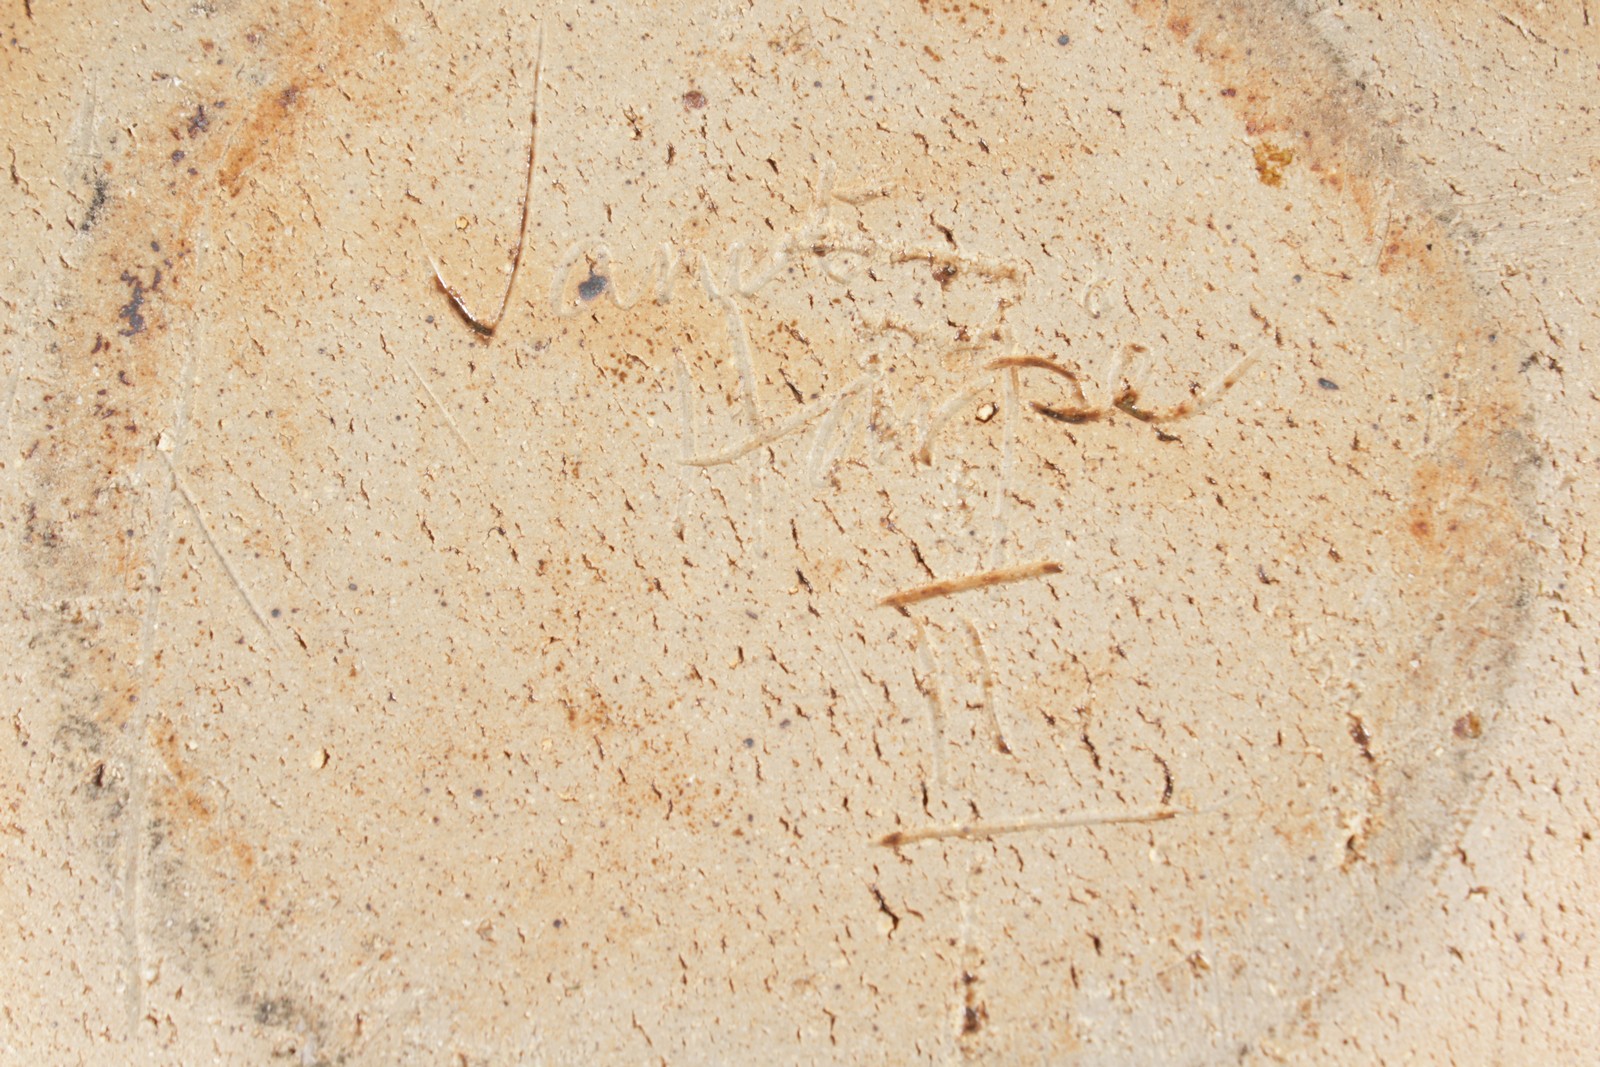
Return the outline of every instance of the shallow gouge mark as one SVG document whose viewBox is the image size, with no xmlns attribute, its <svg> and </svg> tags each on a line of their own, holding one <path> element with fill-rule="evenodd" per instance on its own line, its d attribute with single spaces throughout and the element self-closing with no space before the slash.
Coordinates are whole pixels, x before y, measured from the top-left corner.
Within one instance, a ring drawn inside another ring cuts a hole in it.
<svg viewBox="0 0 1600 1067">
<path fill-rule="evenodd" d="M 695 467 L 709 467 L 731 463 L 744 456 L 762 447 L 773 443 L 801 429 L 821 415 L 821 411 L 808 409 L 792 416 L 783 422 L 770 427 L 720 452 L 703 456 L 691 456 L 680 461 L 683 465 Z"/>
<path fill-rule="evenodd" d="M 1209 387 L 1201 389 L 1185 400 L 1166 408 L 1151 409 L 1138 406 L 1138 392 L 1131 387 L 1125 388 L 1113 402 L 1117 409 L 1134 418 L 1147 423 L 1156 424 L 1180 420 L 1196 414 L 1227 392 L 1240 380 L 1253 364 L 1256 358 L 1254 352 L 1244 356 L 1216 383 Z"/>
<path fill-rule="evenodd" d="M 988 587 L 1018 582 L 1060 573 L 1063 565 L 1053 561 L 1040 561 L 1027 564 L 990 570 L 960 577 L 941 580 L 897 592 L 885 597 L 879 602 L 881 606 L 903 608 L 919 602 Z"/>
<path fill-rule="evenodd" d="M 447 295 L 456 311 L 471 328 L 486 337 L 492 336 L 505 315 L 522 261 L 528 226 L 537 162 L 538 135 L 541 116 L 545 33 L 541 23 L 536 54 L 534 78 L 535 84 L 526 182 L 516 244 L 513 251 L 510 273 L 498 309 L 492 319 L 483 319 L 469 309 L 459 291 L 446 280 L 437 261 L 429 251 L 428 256 L 437 286 Z"/>
<path fill-rule="evenodd" d="M 775 442 L 802 429 L 818 419 L 828 415 L 852 398 L 871 382 L 871 375 L 862 375 L 829 400 L 810 405 L 781 422 L 766 428 L 748 438 L 721 451 L 703 456 L 688 456 L 679 460 L 683 465 L 695 467 L 709 467 L 731 463 L 755 450 Z"/>
<path fill-rule="evenodd" d="M 996 750 L 1003 755 L 1013 755 L 1012 750 L 1006 738 L 996 703 L 998 696 L 996 690 L 994 670 L 985 644 L 974 620 L 968 617 L 964 623 L 977 656 L 981 672 L 981 684 L 985 708 L 989 718 Z"/>
<path fill-rule="evenodd" d="M 967 385 L 942 404 L 929 421 L 928 427 L 914 456 L 916 462 L 926 466 L 932 466 L 932 445 L 934 437 L 950 422 L 960 408 L 974 399 L 992 385 L 992 375 L 985 374 Z"/>
<path fill-rule="evenodd" d="M 1072 385 L 1079 404 L 1087 404 L 1088 402 L 1081 385 L 1081 379 L 1077 373 L 1057 362 L 1043 356 L 1033 355 L 1015 355 L 993 359 L 985 365 L 985 370 L 1012 369 L 1041 369 L 1057 375 L 1067 380 Z"/>
<path fill-rule="evenodd" d="M 470 444 L 451 415 L 448 408 L 411 360 L 402 353 L 399 357 L 434 404 L 452 433 L 472 460 L 476 461 L 476 456 Z M 380 347 L 393 358 L 395 354 L 388 346 L 385 336 L 380 333 Z"/>
<path fill-rule="evenodd" d="M 1182 809 L 1163 808 L 1122 814 L 1090 812 L 1071 815 L 1026 817 L 1021 819 L 987 822 L 979 821 L 931 826 L 891 832 L 879 838 L 878 845 L 895 848 L 924 841 L 953 839 L 978 840 L 1012 834 L 1111 825 L 1162 822 L 1190 812 Z"/>
<path fill-rule="evenodd" d="M 936 662 L 938 658 L 937 651 L 932 639 L 921 622 L 913 618 L 918 638 L 918 652 L 924 674 L 924 680 L 918 682 L 918 687 L 928 699 L 932 735 L 931 739 L 932 793 L 935 797 L 941 796 L 943 791 L 943 753 L 946 730 L 944 700 L 938 681 Z"/>
<path fill-rule="evenodd" d="M 257 605 L 229 558 L 215 537 L 200 505 L 183 480 L 174 462 L 166 453 L 162 452 L 174 484 L 193 514 L 207 543 L 218 559 L 255 620 L 275 648 L 281 648 L 264 614 Z"/>
</svg>

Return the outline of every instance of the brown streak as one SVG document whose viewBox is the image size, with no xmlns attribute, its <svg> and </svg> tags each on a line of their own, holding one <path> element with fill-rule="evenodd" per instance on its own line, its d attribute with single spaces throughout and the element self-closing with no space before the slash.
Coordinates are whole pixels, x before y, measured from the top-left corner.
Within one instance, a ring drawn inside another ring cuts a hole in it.
<svg viewBox="0 0 1600 1067">
<path fill-rule="evenodd" d="M 1047 370 L 1075 383 L 1081 381 L 1076 373 L 1047 357 L 1032 355 L 1016 355 L 996 358 L 985 364 L 985 369 L 1030 368 Z"/>
<path fill-rule="evenodd" d="M 456 310 L 471 328 L 486 336 L 492 336 L 503 319 L 513 291 L 522 260 L 528 226 L 536 167 L 544 54 L 544 28 L 541 24 L 536 58 L 534 103 L 531 116 L 531 129 L 526 182 L 522 204 L 517 241 L 513 253 L 511 268 L 498 310 L 492 320 L 485 321 L 470 311 L 460 293 L 445 280 L 437 263 L 430 258 L 436 282 L 449 298 Z"/>
<path fill-rule="evenodd" d="M 1114 405 L 1118 410 L 1138 420 L 1148 423 L 1154 423 L 1166 421 L 1180 417 L 1186 413 L 1182 404 L 1170 411 L 1164 412 L 1157 410 L 1138 408 L 1136 404 L 1136 397 L 1131 394 L 1117 400 Z"/>
<path fill-rule="evenodd" d="M 1066 379 L 1071 382 L 1079 404 L 1087 404 L 1087 399 L 1082 390 L 1081 380 L 1077 374 L 1063 365 L 1044 356 L 1032 355 L 1016 355 L 996 358 L 985 365 L 986 370 L 1009 369 L 1041 369 Z"/>
<path fill-rule="evenodd" d="M 433 268 L 436 284 L 447 296 L 456 312 L 471 329 L 485 336 L 492 336 L 495 326 L 486 324 L 477 319 L 467 307 L 460 292 L 446 282 L 436 262 L 429 261 Z"/>
<path fill-rule="evenodd" d="M 1089 422 L 1098 421 L 1104 417 L 1106 413 L 1105 409 L 1085 408 L 1061 409 L 1051 407 L 1036 401 L 1031 401 L 1031 405 L 1034 410 L 1043 415 L 1056 421 L 1073 424 L 1081 424 Z"/>
<path fill-rule="evenodd" d="M 1002 568 L 954 578 L 946 579 L 894 593 L 879 601 L 882 606 L 901 608 L 927 600 L 987 587 L 1032 579 L 1062 572 L 1062 565 L 1051 561 L 1043 561 L 1007 568 Z"/>
</svg>

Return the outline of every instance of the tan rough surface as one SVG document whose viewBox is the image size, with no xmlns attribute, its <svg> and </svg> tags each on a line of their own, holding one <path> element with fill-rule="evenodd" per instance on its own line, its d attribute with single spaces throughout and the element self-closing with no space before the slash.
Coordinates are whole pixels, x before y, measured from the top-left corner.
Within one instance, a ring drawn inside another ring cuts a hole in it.
<svg viewBox="0 0 1600 1067">
<path fill-rule="evenodd" d="M 1596 521 L 1597 34 L 1585 5 L 1046 4 L 406 6 L 250 2 L 132 8 L 35 2 L 5 12 L 2 470 L 6 740 L 0 748 L 1 1053 L 7 1062 L 589 1063 L 594 1062 L 1573 1063 L 1597 1028 L 1596 583 L 1586 532 Z"/>
</svg>

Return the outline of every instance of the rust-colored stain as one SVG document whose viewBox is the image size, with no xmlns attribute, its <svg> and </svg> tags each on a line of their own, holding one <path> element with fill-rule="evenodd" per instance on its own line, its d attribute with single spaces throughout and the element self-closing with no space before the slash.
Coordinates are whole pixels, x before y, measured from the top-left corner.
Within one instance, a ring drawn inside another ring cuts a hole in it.
<svg viewBox="0 0 1600 1067">
<path fill-rule="evenodd" d="M 959 24 L 966 25 L 970 21 L 985 25 L 997 22 L 995 13 L 990 7 L 967 0 L 943 0 L 937 3 L 932 0 L 919 0 L 919 5 L 926 14 L 954 17 Z M 1002 21 L 999 33 L 1004 36 L 1005 30 Z"/>
<path fill-rule="evenodd" d="M 243 188 L 245 177 L 257 164 L 262 150 L 282 152 L 289 147 L 284 143 L 292 132 L 298 115 L 297 107 L 302 91 L 299 86 L 291 84 L 277 91 L 265 94 L 237 137 L 236 147 L 231 151 L 218 173 L 218 181 L 230 197 L 237 197 Z"/>
<path fill-rule="evenodd" d="M 240 879 L 251 880 L 257 869 L 256 850 L 237 828 L 226 825 L 226 820 L 218 820 L 215 805 L 202 794 L 203 780 L 184 757 L 183 745 L 176 724 L 164 717 L 152 727 L 151 739 L 166 772 L 166 780 L 158 782 L 152 791 L 152 816 L 162 823 L 166 832 L 197 843 L 206 854 L 218 859 L 225 858 L 232 862 L 233 872 Z M 265 886 L 254 886 L 255 893 L 265 892 Z"/>
<path fill-rule="evenodd" d="M 58 673 L 57 698 L 110 734 L 148 719 L 148 729 L 118 734 L 147 783 L 141 806 L 121 809 L 99 830 L 145 844 L 137 878 L 187 915 L 245 914 L 276 894 L 257 857 L 262 831 L 234 813 L 187 759 L 179 724 L 152 715 L 150 693 L 168 675 L 162 647 L 148 648 L 147 629 L 193 559 L 206 559 L 211 549 L 186 535 L 194 529 L 156 447 L 161 431 L 173 428 L 191 375 L 183 373 L 197 334 L 219 319 L 215 293 L 244 291 L 203 248 L 214 245 L 210 225 L 221 210 L 234 211 L 233 232 L 249 245 L 256 206 L 233 208 L 218 194 L 234 194 L 284 160 L 298 120 L 349 53 L 374 46 L 368 33 L 387 5 L 342 6 L 333 25 L 308 4 L 284 13 L 282 24 L 307 27 L 276 51 L 271 40 L 254 51 L 276 74 L 266 89 L 235 78 L 233 68 L 200 61 L 184 80 L 185 93 L 152 113 L 132 113 L 149 136 L 125 138 L 83 178 L 81 216 L 72 222 L 80 242 L 58 315 L 49 318 L 46 353 L 29 372 L 54 384 L 17 402 L 15 447 L 28 458 L 25 509 L 29 519 L 17 553 L 36 587 L 28 595 L 86 609 L 38 614 L 32 652 Z M 142 175 L 140 195 L 119 196 L 112 174 Z M 213 289 L 209 298 L 194 283 L 201 264 Z M 247 44 L 235 39 L 223 46 L 244 53 Z"/>
<path fill-rule="evenodd" d="M 1505 574 L 1506 561 L 1484 553 L 1506 552 L 1519 559 L 1523 550 L 1513 541 L 1513 502 L 1498 477 L 1514 473 L 1510 465 L 1527 462 L 1532 458 L 1516 440 L 1515 408 L 1491 401 L 1476 412 L 1472 425 L 1464 427 L 1460 435 L 1475 447 L 1468 449 L 1463 442 L 1442 455 L 1422 461 L 1413 475 L 1412 499 L 1404 521 L 1405 531 L 1430 564 L 1448 571 L 1485 555 L 1478 565 L 1487 569 L 1470 577 L 1475 581 L 1488 581 Z"/>
<path fill-rule="evenodd" d="M 218 305 L 198 293 L 196 235 L 209 228 L 211 244 L 222 244 L 209 212 L 246 214 L 271 201 L 277 169 L 286 168 L 349 55 L 360 52 L 387 8 L 379 3 L 341 7 L 333 24 L 308 3 L 284 12 L 281 24 L 308 27 L 282 39 L 253 31 L 247 39 L 266 55 L 268 77 L 246 88 L 222 75 L 166 115 L 173 139 L 158 131 L 116 164 L 136 175 L 161 175 L 154 195 L 120 199 L 102 177 L 94 186 L 73 301 L 53 324 L 59 351 L 44 377 L 94 386 L 48 392 L 31 421 L 42 427 L 37 440 L 16 443 L 38 461 L 23 551 L 41 587 L 58 601 L 77 598 L 95 609 L 64 612 L 57 622 L 60 665 L 81 672 L 80 692 L 99 722 L 116 727 L 134 718 L 142 695 L 168 670 L 142 637 L 158 601 L 152 573 L 167 470 L 154 450 L 158 430 L 170 427 L 185 372 L 186 328 L 219 320 Z M 1511 642 L 1519 617 L 1510 596 L 1524 557 L 1514 473 L 1529 451 L 1516 435 L 1520 412 L 1465 272 L 1448 249 L 1444 225 L 1418 209 L 1374 241 L 1380 270 L 1416 296 L 1411 312 L 1439 338 L 1430 369 L 1463 367 L 1482 380 L 1484 392 L 1463 402 L 1459 432 L 1441 442 L 1399 496 L 1390 537 L 1432 590 L 1427 603 L 1471 604 L 1483 637 L 1437 644 L 1462 651 L 1455 662 L 1427 661 L 1417 691 L 1427 697 L 1478 653 Z M 1221 92 L 1246 134 L 1276 138 L 1255 146 L 1260 182 L 1280 186 L 1284 168 L 1296 160 L 1375 229 L 1374 188 L 1388 179 L 1348 84 L 1323 59 L 1293 43 L 1291 14 L 1241 3 L 1219 9 L 1181 1 L 1168 7 L 1139 4 L 1161 31 L 1181 39 L 1213 65 Z M 633 704 L 614 706 L 588 688 L 559 701 L 549 718 L 567 721 L 565 756 L 592 748 L 610 791 L 597 806 L 602 812 L 713 824 L 744 816 L 721 786 L 686 782 L 683 768 L 706 756 L 656 722 L 637 724 Z M 222 911 L 255 905 L 271 867 L 257 859 L 266 828 L 243 826 L 221 790 L 189 760 L 186 719 L 144 712 L 150 728 L 132 742 L 152 754 L 145 826 L 158 823 L 178 856 L 189 849 L 214 861 Z M 164 584 L 173 598 L 188 559 L 212 561 L 206 545 L 174 535 Z M 305 450 L 296 416 L 279 414 L 270 435 L 293 461 Z M 272 530 L 227 529 L 228 545 L 270 554 L 276 540 Z M 1350 730 L 1368 762 L 1382 763 L 1383 721 Z M 799 575 L 807 591 L 846 581 L 843 560 Z M 976 1035 L 988 1022 L 988 1008 L 969 991 L 960 1031 Z M 259 277 L 270 272 L 247 224 L 233 226 Z M 764 744 L 759 735 L 729 741 L 735 759 L 756 761 Z M 615 330 L 617 352 L 630 348 L 621 319 L 596 322 L 591 342 Z M 1475 739 L 1483 729 L 1476 713 L 1455 719 L 1454 736 Z M 246 345 L 227 356 L 254 371 L 269 361 Z M 251 282 L 229 276 L 213 291 L 251 296 Z M 929 265 L 942 289 L 956 280 L 955 268 Z M 706 96 L 694 89 L 681 97 L 686 109 L 705 108 Z M 218 271 L 228 252 L 204 264 Z M 646 693 L 643 707 L 665 704 Z M 186 514 L 175 528 L 193 530 Z M 1464 624 L 1452 615 L 1440 627 Z"/>
<path fill-rule="evenodd" d="M 286 41 L 279 63 L 286 80 L 258 94 L 253 114 L 230 139 L 236 147 L 220 160 L 223 128 L 232 124 L 224 74 L 194 88 L 207 104 L 175 103 L 163 125 L 186 144 L 187 173 L 172 170 L 172 144 L 154 137 L 133 143 L 128 156 L 106 161 L 99 170 L 171 175 L 161 195 L 112 199 L 100 177 L 85 225 L 91 224 L 93 244 L 77 269 L 78 289 L 55 328 L 56 365 L 47 369 L 54 380 L 97 383 L 91 402 L 79 403 L 76 389 L 46 393 L 36 419 L 44 434 L 20 446 L 37 460 L 38 482 L 32 512 L 31 566 L 57 597 L 100 596 L 108 606 L 95 617 L 87 662 L 96 666 L 93 702 L 106 722 L 121 723 L 142 689 L 133 670 L 149 588 L 139 576 L 150 574 L 155 495 L 118 490 L 133 470 L 143 470 L 142 478 L 161 486 L 165 477 L 153 453 L 155 428 L 169 426 L 184 348 L 166 341 L 173 322 L 192 323 L 205 313 L 190 282 L 198 223 L 216 204 L 193 184 L 213 167 L 223 188 L 236 193 L 251 158 L 269 166 L 278 155 L 273 142 L 305 105 L 303 90 L 328 77 L 321 68 L 336 69 L 320 51 L 328 39 L 342 42 L 335 57 L 358 47 L 386 7 L 374 4 L 342 8 L 339 25 L 312 33 L 313 18 L 298 20 L 308 28 Z"/>
<path fill-rule="evenodd" d="M 1498 672 L 1526 626 L 1525 592 L 1533 565 L 1522 530 L 1527 511 L 1525 467 L 1537 459 L 1522 429 L 1526 414 L 1512 362 L 1494 352 L 1496 332 L 1445 222 L 1427 208 L 1434 191 L 1421 185 L 1407 148 L 1369 118 L 1361 87 L 1347 76 L 1337 56 L 1291 6 L 1233 0 L 1220 4 L 1185 0 L 1157 3 L 1140 0 L 1134 6 L 1151 27 L 1174 36 L 1210 67 L 1219 95 L 1247 136 L 1258 139 L 1254 161 L 1260 182 L 1277 186 L 1289 162 L 1301 163 L 1365 233 L 1379 271 L 1398 291 L 1402 312 L 1431 339 L 1420 370 L 1455 390 L 1456 424 L 1414 467 L 1408 497 L 1397 501 L 1390 546 L 1412 579 L 1397 601 L 1432 618 L 1403 690 L 1394 694 L 1390 707 L 1364 721 L 1363 732 L 1379 741 L 1403 714 L 1445 714 L 1469 679 L 1495 700 Z M 1375 777 L 1392 776 L 1383 808 L 1373 810 L 1366 845 L 1373 845 L 1381 825 L 1390 839 L 1370 854 L 1374 862 L 1399 862 L 1420 847 L 1397 828 L 1425 837 L 1442 832 L 1448 803 L 1425 794 L 1420 767 L 1396 767 L 1403 754 L 1386 752 L 1374 762 Z M 1414 818 L 1404 811 L 1407 804 L 1434 814 Z"/>
<path fill-rule="evenodd" d="M 294 137 L 299 123 L 312 107 L 312 92 L 335 86 L 335 72 L 346 65 L 350 55 L 372 47 L 394 46 L 397 42 L 391 30 L 375 41 L 376 31 L 391 5 L 381 2 L 341 5 L 335 8 L 335 25 L 327 25 L 321 9 L 308 4 L 295 5 L 299 10 L 286 16 L 280 25 L 295 28 L 283 36 L 277 52 L 281 79 L 274 85 L 255 94 L 249 116 L 231 138 L 232 148 L 217 172 L 217 180 L 230 198 L 239 196 L 248 177 L 261 166 L 269 166 L 294 154 Z M 251 43 L 264 45 L 275 39 L 264 31 L 251 30 Z"/>
<path fill-rule="evenodd" d="M 1220 96 L 1237 117 L 1247 137 L 1256 138 L 1276 133 L 1276 151 L 1289 151 L 1330 188 L 1344 193 L 1370 229 L 1377 216 L 1377 189 L 1383 165 L 1364 121 L 1360 90 L 1346 78 L 1336 57 L 1319 43 L 1319 35 L 1286 7 L 1233 0 L 1219 5 L 1180 0 L 1170 3 L 1137 0 L 1134 7 L 1152 25 L 1183 41 L 1212 68 Z"/>
<path fill-rule="evenodd" d="M 1392 221 L 1383 235 L 1378 260 L 1379 271 L 1386 276 L 1394 275 L 1403 283 L 1410 281 L 1418 273 L 1415 268 L 1426 266 L 1434 255 L 1437 224 L 1433 219 L 1425 217 L 1420 219 L 1402 218 Z"/>
<path fill-rule="evenodd" d="M 575 728 L 583 728 L 598 732 L 614 725 L 613 712 L 601 694 L 591 689 L 583 697 L 571 698 L 564 698 L 561 702 L 564 708 L 567 724 Z"/>
<path fill-rule="evenodd" d="M 1259 181 L 1270 186 L 1281 186 L 1283 179 L 1283 170 L 1294 160 L 1294 151 L 1289 148 L 1278 147 L 1268 142 L 1263 141 L 1257 143 L 1253 148 L 1255 164 Z"/>
</svg>

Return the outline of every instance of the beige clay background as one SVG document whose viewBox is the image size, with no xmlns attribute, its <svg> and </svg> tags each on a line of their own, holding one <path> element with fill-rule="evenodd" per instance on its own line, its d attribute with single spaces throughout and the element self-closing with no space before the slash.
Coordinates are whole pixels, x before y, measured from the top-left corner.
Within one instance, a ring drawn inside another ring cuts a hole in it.
<svg viewBox="0 0 1600 1067">
<path fill-rule="evenodd" d="M 483 4 L 16 3 L 3 13 L 0 692 L 0 1057 L 7 1063 L 1583 1063 L 1600 1029 L 1596 572 L 1587 532 L 1597 521 L 1600 34 L 1585 3 L 845 3 Z"/>
</svg>

